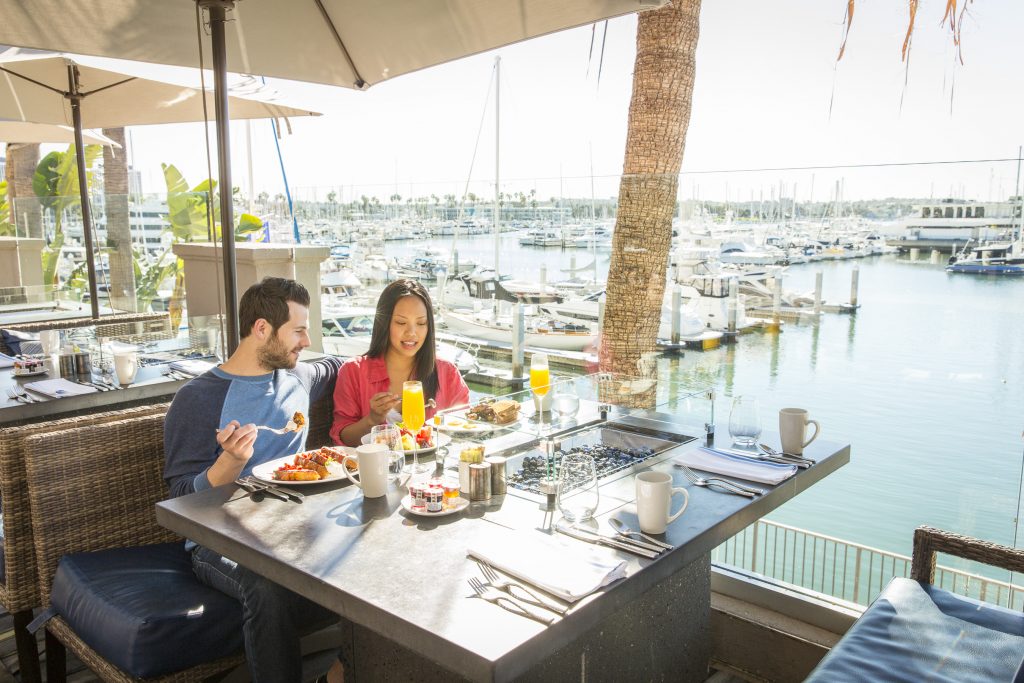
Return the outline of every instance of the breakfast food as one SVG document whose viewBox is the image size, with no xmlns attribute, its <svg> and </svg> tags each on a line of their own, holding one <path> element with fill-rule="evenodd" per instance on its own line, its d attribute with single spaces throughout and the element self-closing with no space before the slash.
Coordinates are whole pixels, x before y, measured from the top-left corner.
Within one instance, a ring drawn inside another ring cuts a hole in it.
<svg viewBox="0 0 1024 683">
<path fill-rule="evenodd" d="M 507 424 L 517 420 L 520 407 L 518 402 L 512 400 L 502 399 L 504 400 L 486 401 L 482 402 L 469 409 L 466 416 L 470 419 L 479 420 L 496 424 Z"/>
<path fill-rule="evenodd" d="M 337 452 L 332 449 L 325 447 L 315 451 L 302 452 L 296 455 L 292 463 L 286 463 L 274 470 L 273 479 L 284 481 L 316 481 L 329 478 L 332 473 L 329 468 L 329 464 L 339 462 L 341 458 Z M 350 469 L 354 469 L 358 466 L 354 463 L 345 463 Z"/>
<path fill-rule="evenodd" d="M 15 375 L 30 374 L 34 374 L 38 373 L 44 369 L 44 365 L 43 361 L 35 359 L 29 359 L 14 359 L 13 371 Z"/>
<path fill-rule="evenodd" d="M 292 422 L 294 422 L 296 426 L 296 430 L 300 430 L 305 426 L 306 422 L 305 416 L 302 412 L 296 411 L 292 418 Z"/>
<path fill-rule="evenodd" d="M 395 424 L 400 430 L 401 434 L 402 450 L 409 451 L 434 447 L 432 425 L 424 425 L 419 431 L 415 433 L 407 428 L 401 423 Z"/>
</svg>

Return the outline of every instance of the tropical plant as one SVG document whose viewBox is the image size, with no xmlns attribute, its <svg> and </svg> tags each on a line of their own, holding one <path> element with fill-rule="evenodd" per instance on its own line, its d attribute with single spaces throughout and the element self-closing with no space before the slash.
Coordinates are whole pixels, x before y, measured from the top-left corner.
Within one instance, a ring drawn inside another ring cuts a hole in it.
<svg viewBox="0 0 1024 683">
<path fill-rule="evenodd" d="M 65 152 L 54 151 L 46 155 L 37 165 L 33 178 L 33 189 L 45 209 L 53 210 L 55 231 L 53 239 L 42 250 L 43 276 L 44 284 L 59 285 L 57 269 L 65 237 L 62 224 L 65 211 L 81 206 L 81 202 L 75 146 L 71 144 Z M 84 157 L 87 175 L 86 184 L 90 187 L 92 180 L 92 166 L 101 152 L 100 145 L 86 145 Z"/>
<path fill-rule="evenodd" d="M 0 181 L 0 236 L 16 236 L 14 224 L 10 220 L 11 217 L 10 204 L 7 191 L 8 185 L 6 181 Z"/>
</svg>

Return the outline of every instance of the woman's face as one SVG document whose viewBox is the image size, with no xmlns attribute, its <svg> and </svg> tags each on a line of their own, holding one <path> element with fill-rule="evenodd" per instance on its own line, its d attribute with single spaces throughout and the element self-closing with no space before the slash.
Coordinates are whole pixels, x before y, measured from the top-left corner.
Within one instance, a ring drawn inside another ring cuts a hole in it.
<svg viewBox="0 0 1024 683">
<path fill-rule="evenodd" d="M 428 333 L 428 322 L 426 304 L 416 295 L 407 295 L 399 298 L 392 312 L 389 334 L 390 347 L 394 352 L 407 357 L 414 357 L 426 340 Z"/>
</svg>

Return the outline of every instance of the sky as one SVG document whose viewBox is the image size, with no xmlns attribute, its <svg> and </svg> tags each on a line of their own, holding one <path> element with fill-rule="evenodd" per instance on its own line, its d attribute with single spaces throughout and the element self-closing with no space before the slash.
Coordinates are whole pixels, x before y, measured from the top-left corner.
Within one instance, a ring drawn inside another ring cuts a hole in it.
<svg viewBox="0 0 1024 683">
<path fill-rule="evenodd" d="M 842 39 L 846 0 L 708 0 L 703 3 L 695 88 L 679 196 L 746 202 L 780 192 L 803 201 L 828 199 L 840 182 L 844 199 L 959 196 L 982 200 L 1003 200 L 1015 191 L 1018 147 L 1024 142 L 1024 44 L 1024 4 L 1016 0 L 979 0 L 970 4 L 962 26 L 963 65 L 958 64 L 948 27 L 941 27 L 943 0 L 921 1 L 908 69 L 899 56 L 907 25 L 907 3 L 890 0 L 858 0 L 844 58 L 835 61 Z M 323 112 L 321 117 L 292 119 L 280 142 L 288 183 L 298 198 L 325 198 L 332 189 L 341 201 L 364 195 L 413 197 L 471 192 L 493 197 L 495 176 L 494 57 L 501 55 L 500 179 L 504 192 L 536 190 L 537 196 L 609 197 L 616 194 L 623 157 L 635 51 L 636 17 L 628 16 L 596 26 L 559 33 L 404 76 L 360 91 L 271 79 L 283 102 Z M 130 128 L 129 161 L 142 172 L 145 192 L 163 191 L 160 162 L 175 163 L 193 185 L 206 175 L 202 124 Z M 284 188 L 269 121 L 251 124 L 254 187 L 275 196 Z M 245 122 L 232 124 L 233 183 L 249 191 Z M 999 163 L 851 168 L 855 165 L 1011 158 Z M 604 36 L 604 55 L 598 82 L 598 49 Z M 739 173 L 735 169 L 805 169 Z M 597 47 L 591 57 L 591 38 L 596 33 Z M 810 165 L 847 167 L 811 170 Z"/>
</svg>

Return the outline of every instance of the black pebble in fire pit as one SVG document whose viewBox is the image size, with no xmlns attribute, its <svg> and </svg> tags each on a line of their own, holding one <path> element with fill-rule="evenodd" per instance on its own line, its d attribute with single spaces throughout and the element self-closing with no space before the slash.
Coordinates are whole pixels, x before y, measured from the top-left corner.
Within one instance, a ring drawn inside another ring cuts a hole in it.
<svg viewBox="0 0 1024 683">
<path fill-rule="evenodd" d="M 572 453 L 584 453 L 593 457 L 599 480 L 653 457 L 655 453 L 651 448 L 643 447 L 623 449 L 611 446 L 598 445 L 574 447 L 568 451 L 557 450 L 554 454 L 554 463 L 555 471 L 551 474 L 557 481 L 559 465 L 563 456 Z M 540 483 L 546 476 L 546 459 L 542 456 L 528 456 L 523 459 L 521 468 L 509 476 L 508 485 L 518 489 L 538 494 L 541 494 Z"/>
</svg>

